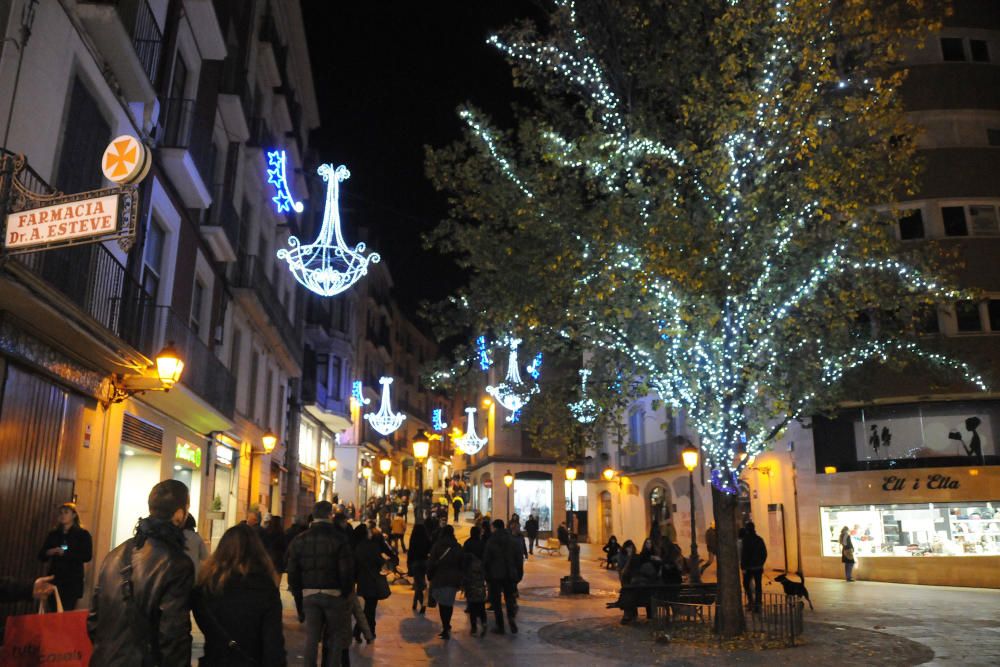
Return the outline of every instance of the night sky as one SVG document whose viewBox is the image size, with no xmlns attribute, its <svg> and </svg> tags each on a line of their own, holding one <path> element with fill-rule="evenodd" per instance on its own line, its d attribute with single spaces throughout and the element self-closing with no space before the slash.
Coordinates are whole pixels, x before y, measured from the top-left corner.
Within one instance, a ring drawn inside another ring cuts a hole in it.
<svg viewBox="0 0 1000 667">
<path fill-rule="evenodd" d="M 461 124 L 455 109 L 468 100 L 504 121 L 514 97 L 509 67 L 497 51 L 484 43 L 487 35 L 523 17 L 538 16 L 538 6 L 530 0 L 467 0 L 332 2 L 328 0 L 302 0 L 322 127 L 311 138 L 322 162 L 346 163 L 352 174 L 342 190 L 342 216 L 346 241 L 357 242 L 356 227 L 366 224 L 373 234 L 370 246 L 381 253 L 394 278 L 396 298 L 411 315 L 420 300 L 439 300 L 463 279 L 452 261 L 440 254 L 422 249 L 421 234 L 433 228 L 446 214 L 445 201 L 424 176 L 424 145 L 443 146 L 460 137 Z"/>
</svg>

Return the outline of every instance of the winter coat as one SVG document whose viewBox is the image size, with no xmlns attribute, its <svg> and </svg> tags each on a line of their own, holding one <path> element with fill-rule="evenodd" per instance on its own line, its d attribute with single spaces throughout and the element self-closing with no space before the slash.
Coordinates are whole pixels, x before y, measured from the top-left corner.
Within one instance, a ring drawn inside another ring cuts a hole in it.
<svg viewBox="0 0 1000 667">
<path fill-rule="evenodd" d="M 485 548 L 484 557 L 484 566 L 487 578 L 493 580 L 519 582 L 523 576 L 523 559 L 521 548 L 506 529 L 499 529 L 494 531 Z"/>
<path fill-rule="evenodd" d="M 195 580 L 197 580 L 201 565 L 209 557 L 209 552 L 204 541 L 194 530 L 186 529 L 183 531 L 185 539 L 185 550 L 192 562 L 195 568 Z"/>
<path fill-rule="evenodd" d="M 463 545 L 463 552 L 472 555 L 481 561 L 484 556 L 485 544 L 482 540 L 470 537 Z"/>
<path fill-rule="evenodd" d="M 466 600 L 470 603 L 480 603 L 486 601 L 486 592 L 485 571 L 481 560 L 473 554 L 466 551 L 463 557 L 462 566 L 463 575 L 462 578 L 462 589 L 464 590 Z"/>
<path fill-rule="evenodd" d="M 706 530 L 705 539 L 707 549 L 710 554 L 718 554 L 718 542 L 716 530 L 714 527 L 710 527 Z"/>
<path fill-rule="evenodd" d="M 524 528 L 526 534 L 530 537 L 537 537 L 539 530 L 539 525 L 538 520 L 533 518 L 529 518 L 526 522 Z"/>
<path fill-rule="evenodd" d="M 250 572 L 245 578 L 235 573 L 226 583 L 222 590 L 214 593 L 203 587 L 195 589 L 192 599 L 194 616 L 205 637 L 205 654 L 199 664 L 205 666 L 242 667 L 246 665 L 262 665 L 283 667 L 287 664 L 282 627 L 282 607 L 278 588 L 273 580 L 263 573 Z M 231 647 L 229 642 L 235 642 L 238 647 Z"/>
<path fill-rule="evenodd" d="M 357 544 L 354 549 L 357 581 L 357 594 L 368 600 L 378 598 L 381 586 L 379 580 L 385 578 L 381 571 L 384 562 L 379 544 L 371 538 Z"/>
<path fill-rule="evenodd" d="M 567 545 L 569 540 L 569 534 L 568 529 L 563 526 L 559 526 L 557 530 L 557 539 L 561 545 Z"/>
<path fill-rule="evenodd" d="M 355 577 L 355 569 L 354 556 L 347 537 L 330 522 L 320 520 L 312 523 L 309 529 L 296 537 L 288 548 L 288 585 L 295 598 L 297 609 L 302 610 L 302 590 L 307 589 L 338 589 L 345 597 L 353 592 Z"/>
<path fill-rule="evenodd" d="M 84 564 L 92 560 L 92 539 L 89 531 L 77 526 L 71 526 L 68 532 L 64 533 L 61 526 L 49 532 L 38 554 L 39 561 L 48 562 L 48 574 L 54 575 L 53 584 L 57 587 L 62 598 L 76 600 L 83 596 L 84 588 Z M 60 555 L 50 556 L 45 553 L 49 550 L 63 545 L 67 547 Z"/>
<path fill-rule="evenodd" d="M 185 543 L 182 531 L 171 523 L 150 517 L 142 520 L 136 530 L 136 535 L 114 549 L 104 560 L 97 578 L 97 585 L 88 619 L 88 629 L 93 645 L 91 664 L 106 667 L 161 667 L 188 666 L 191 661 L 190 597 L 193 586 L 194 566 L 185 552 Z M 123 576 L 125 552 L 132 549 L 131 563 L 132 604 L 124 603 Z"/>
<path fill-rule="evenodd" d="M 431 581 L 431 588 L 460 587 L 462 583 L 462 560 L 463 554 L 462 549 L 456 540 L 452 539 L 441 539 L 436 542 L 431 550 L 428 562 L 428 575 Z"/>
<path fill-rule="evenodd" d="M 277 572 L 282 573 L 285 568 L 286 553 L 288 541 L 284 530 L 274 531 L 269 527 L 259 534 L 266 551 L 270 557 Z"/>
<path fill-rule="evenodd" d="M 741 557 L 741 568 L 744 570 L 762 570 L 767 558 L 767 551 L 766 546 L 762 538 L 754 532 L 747 532 L 743 539 Z"/>
<path fill-rule="evenodd" d="M 840 541 L 842 548 L 842 562 L 847 563 L 855 563 L 853 541 L 849 533 L 842 536 Z"/>
</svg>

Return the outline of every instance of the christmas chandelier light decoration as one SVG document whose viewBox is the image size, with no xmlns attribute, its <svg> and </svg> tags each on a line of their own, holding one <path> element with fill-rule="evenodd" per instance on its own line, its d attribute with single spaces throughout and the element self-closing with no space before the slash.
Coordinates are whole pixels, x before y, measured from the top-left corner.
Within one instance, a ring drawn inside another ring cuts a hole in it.
<svg viewBox="0 0 1000 667">
<path fill-rule="evenodd" d="M 491 355 L 488 348 L 485 335 L 480 335 L 476 340 L 479 364 L 481 370 L 486 371 L 492 366 L 493 362 Z"/>
<path fill-rule="evenodd" d="M 393 382 L 393 378 L 383 376 L 378 380 L 382 387 L 382 392 L 380 408 L 376 414 L 366 413 L 364 417 L 372 427 L 376 431 L 382 435 L 387 436 L 394 432 L 401 426 L 403 421 L 406 419 L 406 415 L 401 413 L 393 413 L 390 404 L 390 386 Z"/>
<path fill-rule="evenodd" d="M 522 380 L 518 365 L 518 346 L 522 340 L 518 338 L 510 337 L 509 342 L 510 351 L 508 358 L 508 366 L 505 380 L 495 386 L 486 386 L 486 392 L 512 413 L 506 418 L 508 422 L 515 423 L 519 417 L 519 412 L 529 401 L 532 396 L 538 392 L 538 386 L 529 386 Z M 535 378 L 535 367 L 533 365 L 525 369 Z"/>
<path fill-rule="evenodd" d="M 298 237 L 292 236 L 288 239 L 289 248 L 281 249 L 276 253 L 279 259 L 287 262 L 289 269 L 297 281 L 311 291 L 321 296 L 329 297 L 342 293 L 367 274 L 369 263 L 380 263 L 380 254 L 373 252 L 364 256 L 366 243 L 359 243 L 352 249 L 346 244 L 342 235 L 339 208 L 339 196 L 340 184 L 351 176 L 345 165 L 335 167 L 331 164 L 322 164 L 317 171 L 327 183 L 325 206 L 320 232 L 316 240 L 312 244 L 302 245 Z M 269 163 L 272 167 L 268 172 L 268 182 L 275 186 L 278 194 L 273 198 L 280 213 L 292 209 L 300 211 L 301 203 L 292 201 L 285 176 L 286 157 L 283 151 L 275 151 L 268 154 Z"/>
<path fill-rule="evenodd" d="M 475 418 L 476 408 L 469 407 L 464 410 L 468 414 L 466 433 L 454 440 L 455 443 L 464 454 L 473 455 L 479 452 L 485 445 L 488 441 L 488 437 L 479 437 L 475 428 Z"/>
<path fill-rule="evenodd" d="M 581 369 L 579 373 L 581 377 L 581 400 L 567 405 L 569 409 L 578 422 L 585 424 L 590 424 L 597 420 L 597 407 L 593 400 L 587 396 L 587 380 L 592 371 L 588 369 Z"/>
<path fill-rule="evenodd" d="M 297 213 L 301 213 L 304 209 L 302 202 L 293 200 L 288 185 L 286 167 L 287 163 L 286 152 L 282 150 L 276 150 L 267 153 L 268 168 L 267 173 L 267 182 L 275 188 L 276 194 L 272 199 L 278 213 L 287 213 L 293 210 Z"/>
<path fill-rule="evenodd" d="M 439 408 L 435 408 L 432 412 L 432 416 L 431 421 L 433 430 L 438 431 L 442 431 L 449 425 L 443 421 L 443 409 Z"/>
<path fill-rule="evenodd" d="M 352 384 L 352 398 L 356 401 L 358 405 L 368 405 L 371 400 L 365 397 L 364 398 L 362 380 L 355 380 Z"/>
</svg>

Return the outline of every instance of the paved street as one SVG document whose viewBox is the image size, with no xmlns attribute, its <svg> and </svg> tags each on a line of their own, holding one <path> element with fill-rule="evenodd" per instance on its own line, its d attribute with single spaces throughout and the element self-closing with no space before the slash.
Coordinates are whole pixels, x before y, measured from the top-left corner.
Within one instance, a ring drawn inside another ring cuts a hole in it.
<svg viewBox="0 0 1000 667">
<path fill-rule="evenodd" d="M 569 572 L 566 557 L 535 556 L 526 563 L 521 600 L 518 635 L 470 637 L 462 601 L 456 607 L 453 637 L 448 643 L 438 638 L 440 624 L 436 609 L 428 609 L 425 617 L 410 611 L 411 593 L 408 586 L 393 586 L 393 596 L 379 605 L 377 641 L 371 646 L 352 646 L 352 665 L 544 665 L 548 667 L 576 665 L 599 656 L 602 666 L 649 664 L 685 665 L 718 664 L 720 658 L 706 652 L 649 642 L 641 628 L 619 628 L 617 610 L 605 610 L 605 603 L 616 598 L 617 576 L 596 566 L 597 547 L 582 545 L 582 570 L 592 589 L 591 598 L 560 599 L 556 591 L 559 578 Z M 806 582 L 816 607 L 814 613 L 806 609 L 806 647 L 774 651 L 726 660 L 738 664 L 799 664 L 818 656 L 824 665 L 837 659 L 839 633 L 844 633 L 842 643 L 859 642 L 866 658 L 853 658 L 852 664 L 1000 665 L 1000 590 L 930 587 L 857 581 L 851 584 L 837 580 L 817 579 Z M 573 648 L 547 642 L 539 633 L 542 628 L 578 618 L 581 631 L 593 626 Z M 302 626 L 297 622 L 291 597 L 285 592 L 285 635 L 291 665 L 301 664 Z M 882 633 L 917 642 L 907 652 Z M 924 655 L 924 660 L 898 662 L 899 656 Z M 772 583 L 767 590 L 779 592 L 778 586 Z M 463 540 L 468 528 L 458 530 Z M 635 632 L 635 642 L 629 638 L 628 632 Z M 625 636 L 625 648 L 618 644 Z"/>
</svg>

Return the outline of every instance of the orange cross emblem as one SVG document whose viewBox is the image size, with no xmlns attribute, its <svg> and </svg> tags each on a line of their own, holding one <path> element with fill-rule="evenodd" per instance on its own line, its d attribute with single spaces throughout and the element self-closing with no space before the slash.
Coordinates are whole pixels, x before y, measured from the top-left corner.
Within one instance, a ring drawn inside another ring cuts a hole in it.
<svg viewBox="0 0 1000 667">
<path fill-rule="evenodd" d="M 106 149 L 103 156 L 102 170 L 106 178 L 115 183 L 128 183 L 134 181 L 138 173 L 142 169 L 145 158 L 145 152 L 143 146 L 133 136 L 123 135 L 113 139 Z"/>
</svg>

